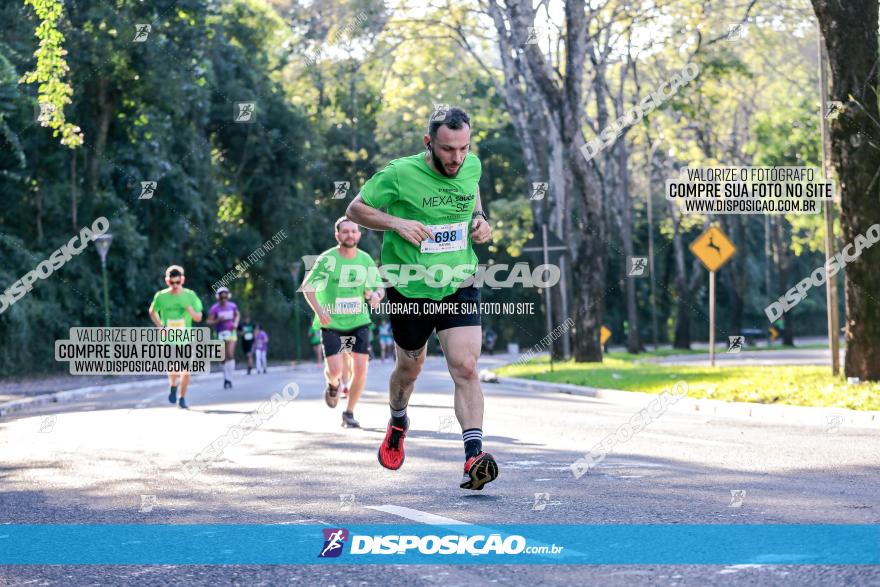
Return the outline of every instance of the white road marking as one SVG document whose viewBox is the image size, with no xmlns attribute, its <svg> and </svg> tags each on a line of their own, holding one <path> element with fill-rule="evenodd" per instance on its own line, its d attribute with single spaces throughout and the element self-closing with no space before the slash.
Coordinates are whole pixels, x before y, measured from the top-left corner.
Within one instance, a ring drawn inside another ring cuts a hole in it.
<svg viewBox="0 0 880 587">
<path fill-rule="evenodd" d="M 702 439 L 655 433 L 642 433 L 637 436 L 643 438 L 662 440 L 667 440 L 677 442 L 701 445 L 710 446 L 724 446 L 741 448 L 743 445 L 740 443 L 712 440 Z"/>
<path fill-rule="evenodd" d="M 424 524 L 444 527 L 469 525 L 475 530 L 488 534 L 500 534 L 500 532 L 491 528 L 480 526 L 474 526 L 473 524 L 437 515 L 406 507 L 393 505 L 383 505 L 379 506 L 365 506 L 366 508 L 384 512 L 400 516 Z M 577 555 L 583 556 L 583 553 L 564 546 L 562 557 Z M 547 544 L 539 541 L 529 540 L 529 546 L 550 546 Z"/>
<path fill-rule="evenodd" d="M 416 522 L 431 525 L 445 526 L 452 525 L 472 525 L 469 523 L 437 515 L 406 507 L 393 505 L 382 505 L 380 506 L 364 506 L 370 509 L 385 512 L 412 520 Z"/>
</svg>

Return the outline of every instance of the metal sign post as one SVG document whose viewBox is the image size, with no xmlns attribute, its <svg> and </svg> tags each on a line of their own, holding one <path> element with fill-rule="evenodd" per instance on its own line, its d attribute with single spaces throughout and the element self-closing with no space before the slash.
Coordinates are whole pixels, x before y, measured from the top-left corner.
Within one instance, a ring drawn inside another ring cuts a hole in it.
<svg viewBox="0 0 880 587">
<path fill-rule="evenodd" d="M 735 254 L 736 248 L 723 232 L 716 226 L 711 226 L 690 245 L 690 250 L 703 264 L 709 272 L 709 315 L 710 323 L 709 342 L 710 362 L 711 366 L 715 367 L 715 273 L 722 266 Z"/>
<path fill-rule="evenodd" d="M 522 252 L 541 252 L 543 263 L 548 266 L 550 262 L 550 251 L 564 251 L 568 249 L 563 245 L 551 245 L 549 241 L 548 228 L 546 223 L 541 224 L 541 242 L 540 246 L 535 246 L 531 244 L 534 239 L 530 239 L 522 249 Z M 550 288 L 544 288 L 545 302 L 545 324 L 547 329 L 548 335 L 552 333 L 553 329 L 552 322 L 552 304 Z M 551 372 L 554 370 L 552 348 L 551 346 L 550 353 L 550 368 Z"/>
</svg>

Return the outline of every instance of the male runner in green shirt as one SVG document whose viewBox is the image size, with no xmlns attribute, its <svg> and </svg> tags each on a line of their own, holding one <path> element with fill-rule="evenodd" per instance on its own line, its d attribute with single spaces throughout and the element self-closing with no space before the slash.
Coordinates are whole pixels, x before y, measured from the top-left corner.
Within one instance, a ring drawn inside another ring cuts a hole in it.
<svg viewBox="0 0 880 587">
<path fill-rule="evenodd" d="M 372 308 L 377 308 L 384 293 L 379 284 L 378 269 L 369 254 L 357 248 L 361 235 L 358 225 L 343 216 L 335 222 L 335 234 L 338 245 L 322 253 L 316 260 L 301 289 L 315 314 L 313 328 L 320 327 L 325 359 L 325 402 L 333 409 L 339 400 L 344 354 L 351 354 L 353 373 L 347 400 L 347 408 L 342 415 L 342 427 L 360 427 L 353 412 L 365 385 L 369 354 L 369 325 L 371 321 L 367 300 Z"/>
<path fill-rule="evenodd" d="M 172 329 L 191 328 L 193 321 L 198 322 L 202 320 L 203 305 L 197 295 L 192 290 L 182 287 L 185 280 L 184 269 L 178 265 L 172 265 L 165 270 L 165 282 L 169 287 L 159 291 L 155 294 L 149 309 L 150 318 L 156 327 Z M 188 406 L 185 398 L 190 377 L 190 373 L 186 371 L 168 373 L 170 391 L 168 399 L 171 404 L 177 403 L 178 379 L 180 384 L 180 393 L 179 406 L 185 410 Z"/>
<path fill-rule="evenodd" d="M 482 451 L 482 427 L 484 403 L 477 370 L 482 339 L 479 306 L 479 291 L 475 286 L 460 287 L 476 271 L 477 259 L 471 243 L 483 244 L 491 239 L 491 230 L 481 204 L 478 187 L 481 171 L 480 160 L 470 152 L 470 119 L 462 109 L 452 108 L 432 115 L 424 141 L 426 152 L 394 160 L 366 182 L 347 210 L 348 218 L 368 228 L 384 231 L 382 258 L 383 269 L 400 264 L 400 278 L 395 287 L 388 287 L 389 316 L 397 349 L 397 361 L 390 378 L 390 405 L 392 417 L 378 455 L 381 465 L 394 471 L 403 465 L 404 440 L 409 423 L 405 410 L 426 356 L 426 344 L 433 331 L 437 331 L 450 374 L 455 384 L 455 412 L 462 429 L 466 460 L 461 488 L 479 490 L 498 476 L 498 466 L 491 455 Z"/>
</svg>

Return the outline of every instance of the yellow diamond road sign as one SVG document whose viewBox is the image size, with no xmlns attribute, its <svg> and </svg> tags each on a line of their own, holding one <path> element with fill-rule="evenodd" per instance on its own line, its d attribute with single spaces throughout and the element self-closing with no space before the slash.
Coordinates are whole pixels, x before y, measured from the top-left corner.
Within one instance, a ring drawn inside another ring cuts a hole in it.
<svg viewBox="0 0 880 587">
<path fill-rule="evenodd" d="M 716 271 L 722 266 L 735 254 L 736 250 L 735 246 L 718 227 L 712 226 L 697 238 L 690 246 L 691 252 L 696 255 L 706 268 L 710 271 Z"/>
<path fill-rule="evenodd" d="M 602 326 L 600 330 L 600 342 L 603 346 L 609 340 L 612 334 L 611 330 L 606 327 L 607 326 Z"/>
</svg>

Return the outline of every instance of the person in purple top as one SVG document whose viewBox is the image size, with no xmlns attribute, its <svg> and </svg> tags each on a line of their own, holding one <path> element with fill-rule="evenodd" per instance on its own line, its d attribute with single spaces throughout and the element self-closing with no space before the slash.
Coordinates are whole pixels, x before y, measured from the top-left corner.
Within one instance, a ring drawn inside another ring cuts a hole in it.
<svg viewBox="0 0 880 587">
<path fill-rule="evenodd" d="M 266 371 L 266 359 L 269 337 L 266 331 L 262 329 L 261 325 L 257 324 L 256 326 L 254 347 L 256 358 L 256 370 L 259 374 L 261 370 L 265 375 Z"/>
<path fill-rule="evenodd" d="M 221 287 L 216 292 L 217 302 L 210 308 L 206 322 L 210 325 L 214 325 L 218 335 L 218 339 L 225 342 L 225 359 L 223 367 L 224 373 L 224 389 L 232 388 L 231 378 L 235 368 L 235 349 L 237 337 L 237 330 L 240 318 L 240 314 L 237 305 L 230 300 L 230 291 L 225 287 Z"/>
</svg>

